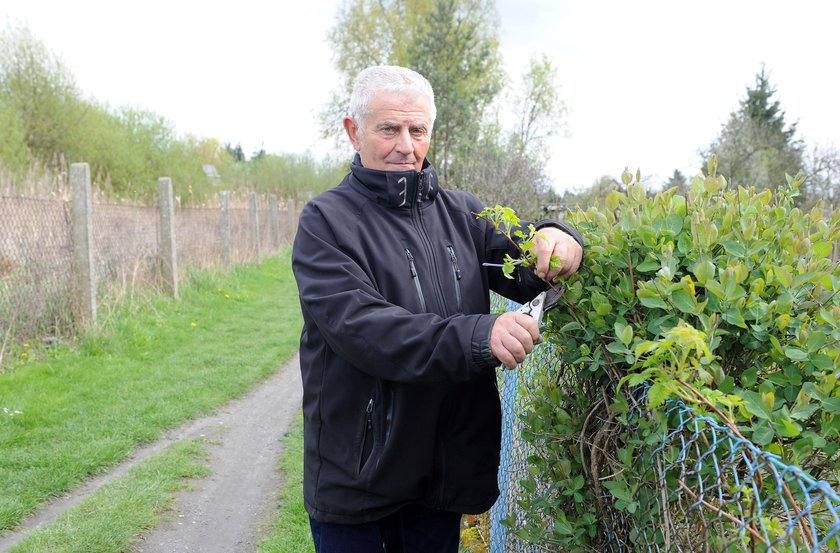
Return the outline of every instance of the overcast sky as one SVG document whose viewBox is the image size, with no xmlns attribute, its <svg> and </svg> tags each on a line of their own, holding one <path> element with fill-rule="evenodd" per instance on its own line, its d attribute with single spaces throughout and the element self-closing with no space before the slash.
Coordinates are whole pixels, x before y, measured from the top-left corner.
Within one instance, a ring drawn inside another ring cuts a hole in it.
<svg viewBox="0 0 840 553">
<path fill-rule="evenodd" d="M 664 182 L 677 168 L 692 177 L 700 168 L 699 149 L 711 143 L 764 64 L 787 116 L 807 144 L 840 147 L 840 74 L 838 70 L 840 3 L 827 1 L 707 0 L 702 2 L 593 0 L 498 0 L 501 51 L 509 76 L 519 76 L 533 53 L 547 53 L 557 68 L 561 94 L 569 109 L 565 135 L 552 141 L 549 170 L 558 191 L 587 187 L 601 175 L 618 176 L 624 167 L 640 168 L 652 183 Z M 334 22 L 341 0 L 310 0 L 298 2 L 147 0 L 143 2 L 11 0 L 0 6 L 0 20 L 25 24 L 65 63 L 86 95 L 112 106 L 128 105 L 150 110 L 170 120 L 179 132 L 241 144 L 248 155 L 262 147 L 271 153 L 309 151 L 318 158 L 332 147 L 318 141 L 318 115 L 337 79 L 325 35 Z"/>
</svg>

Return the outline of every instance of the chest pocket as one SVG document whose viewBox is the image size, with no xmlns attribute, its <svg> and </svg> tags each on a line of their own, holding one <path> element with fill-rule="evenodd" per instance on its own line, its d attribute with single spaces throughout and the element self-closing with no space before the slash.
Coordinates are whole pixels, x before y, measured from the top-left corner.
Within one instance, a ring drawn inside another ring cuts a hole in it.
<svg viewBox="0 0 840 553">
<path fill-rule="evenodd" d="M 420 304 L 422 312 L 426 312 L 427 308 L 415 261 L 415 259 L 409 248 L 404 248 L 408 264 L 410 276 L 415 287 Z"/>
<path fill-rule="evenodd" d="M 456 298 L 457 313 L 463 312 L 463 302 L 461 290 L 461 283 L 462 275 L 457 256 L 453 245 L 448 243 L 446 247 L 449 258 Z"/>
</svg>

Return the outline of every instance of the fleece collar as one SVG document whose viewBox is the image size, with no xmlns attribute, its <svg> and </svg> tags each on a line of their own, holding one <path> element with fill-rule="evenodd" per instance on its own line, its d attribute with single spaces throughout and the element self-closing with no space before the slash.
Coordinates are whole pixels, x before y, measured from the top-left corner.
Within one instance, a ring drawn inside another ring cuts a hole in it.
<svg viewBox="0 0 840 553">
<path fill-rule="evenodd" d="M 398 208 L 409 208 L 417 204 L 434 201 L 438 191 L 438 178 L 434 167 L 428 160 L 424 159 L 422 171 L 418 172 L 413 170 L 407 171 L 385 171 L 370 169 L 363 166 L 358 152 L 351 165 L 352 177 L 366 189 L 375 196 L 377 200 L 391 207 Z"/>
</svg>

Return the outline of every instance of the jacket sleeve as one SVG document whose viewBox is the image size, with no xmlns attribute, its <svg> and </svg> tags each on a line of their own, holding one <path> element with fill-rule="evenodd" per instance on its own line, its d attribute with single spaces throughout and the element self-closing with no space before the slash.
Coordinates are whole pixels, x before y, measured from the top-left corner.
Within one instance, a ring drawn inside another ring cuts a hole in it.
<svg viewBox="0 0 840 553">
<path fill-rule="evenodd" d="M 479 373 L 485 373 L 499 364 L 490 351 L 489 340 L 490 332 L 497 316 L 492 314 L 456 315 L 445 318 L 432 313 L 414 313 L 388 302 L 376 289 L 370 277 L 350 253 L 341 248 L 332 228 L 317 207 L 310 203 L 303 210 L 294 244 L 293 267 L 304 317 L 304 340 L 312 339 L 317 333 L 332 351 L 357 369 L 373 376 L 393 381 L 416 382 L 465 381 Z"/>
</svg>

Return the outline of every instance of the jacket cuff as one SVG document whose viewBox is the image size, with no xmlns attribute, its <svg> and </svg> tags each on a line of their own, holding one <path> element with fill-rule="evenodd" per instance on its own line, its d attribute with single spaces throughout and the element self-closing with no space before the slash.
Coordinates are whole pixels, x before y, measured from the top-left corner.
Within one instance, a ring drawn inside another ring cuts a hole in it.
<svg viewBox="0 0 840 553">
<path fill-rule="evenodd" d="M 495 369 L 500 363 L 491 352 L 490 343 L 491 331 L 499 314 L 489 314 L 480 316 L 474 328 L 471 344 L 471 352 L 472 362 L 480 372 L 489 369 Z"/>
</svg>

